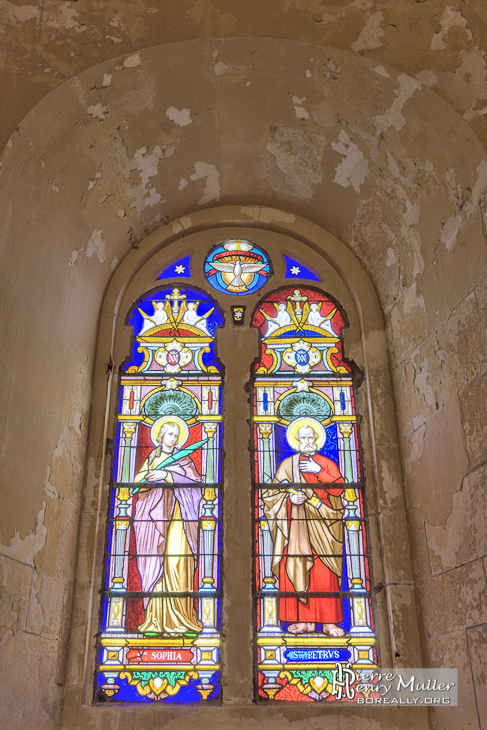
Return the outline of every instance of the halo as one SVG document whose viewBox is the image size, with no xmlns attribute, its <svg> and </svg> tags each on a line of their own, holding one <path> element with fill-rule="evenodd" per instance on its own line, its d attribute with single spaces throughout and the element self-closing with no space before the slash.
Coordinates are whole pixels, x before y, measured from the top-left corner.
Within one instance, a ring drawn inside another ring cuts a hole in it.
<svg viewBox="0 0 487 730">
<path fill-rule="evenodd" d="M 169 422 L 176 423 L 179 427 L 179 437 L 177 445 L 180 449 L 187 440 L 189 435 L 189 428 L 186 422 L 178 416 L 172 415 L 168 415 L 157 419 L 152 425 L 150 434 L 152 442 L 155 446 L 159 446 L 158 437 L 161 429 L 163 425 Z"/>
<path fill-rule="evenodd" d="M 299 451 L 299 442 L 297 438 L 297 433 L 301 427 L 307 426 L 312 428 L 317 434 L 316 446 L 318 451 L 322 448 L 326 440 L 326 434 L 324 426 L 316 419 L 309 416 L 296 418 L 289 424 L 286 430 L 286 438 L 289 445 L 294 451 Z"/>
</svg>

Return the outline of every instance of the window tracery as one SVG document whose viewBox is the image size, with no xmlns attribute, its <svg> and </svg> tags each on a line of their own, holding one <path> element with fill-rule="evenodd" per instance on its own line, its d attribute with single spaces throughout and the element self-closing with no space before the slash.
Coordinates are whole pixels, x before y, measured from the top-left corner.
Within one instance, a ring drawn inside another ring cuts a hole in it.
<svg viewBox="0 0 487 730">
<path fill-rule="evenodd" d="M 173 281 L 138 300 L 129 319 L 134 335 L 131 357 L 122 365 L 108 537 L 106 582 L 102 616 L 97 696 L 120 701 L 198 702 L 220 700 L 221 519 L 222 369 L 215 352 L 215 331 L 224 325 L 222 307 L 203 290 Z M 349 664 L 357 671 L 377 665 L 377 643 L 371 599 L 371 582 L 356 401 L 350 364 L 343 358 L 341 331 L 346 322 L 338 305 L 323 292 L 299 282 L 268 294 L 255 310 L 250 324 L 260 330 L 260 352 L 251 381 L 254 467 L 254 587 L 256 700 L 332 701 L 332 669 Z M 272 273 L 272 264 L 265 251 L 247 240 L 232 239 L 210 249 L 204 265 L 207 282 L 221 294 L 237 296 L 254 293 L 263 287 Z M 284 279 L 320 280 L 315 270 L 284 254 Z M 167 265 L 158 278 L 191 277 L 190 255 Z M 234 326 L 245 323 L 246 305 L 229 306 Z"/>
</svg>

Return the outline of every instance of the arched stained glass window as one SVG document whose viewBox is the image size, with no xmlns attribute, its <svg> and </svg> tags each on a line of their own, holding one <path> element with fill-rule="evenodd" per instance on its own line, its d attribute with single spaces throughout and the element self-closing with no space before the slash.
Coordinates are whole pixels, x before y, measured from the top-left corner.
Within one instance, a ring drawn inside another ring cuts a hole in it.
<svg viewBox="0 0 487 730">
<path fill-rule="evenodd" d="M 253 412 L 253 467 L 255 483 L 255 557 L 254 564 L 256 691 L 259 699 L 311 701 L 340 699 L 340 693 L 332 693 L 334 680 L 351 665 L 357 674 L 377 665 L 376 638 L 371 600 L 371 575 L 356 402 L 351 367 L 343 357 L 341 333 L 346 321 L 337 304 L 317 288 L 282 288 L 264 298 L 253 313 L 252 325 L 259 328 L 261 347 L 252 382 Z"/>
<path fill-rule="evenodd" d="M 371 593 L 372 580 L 354 370 L 343 354 L 342 329 L 349 324 L 338 302 L 305 280 L 310 270 L 294 258 L 291 265 L 277 246 L 272 255 L 247 239 L 230 239 L 184 259 L 173 255 L 171 267 L 154 264 L 155 275 L 182 275 L 140 296 L 130 307 L 125 323 L 132 328 L 132 349 L 114 353 L 120 365 L 109 506 L 104 583 L 97 660 L 95 695 L 98 702 L 216 703 L 222 700 L 221 650 L 226 651 L 227 674 L 223 684 L 230 701 L 242 691 L 228 679 L 240 660 L 242 636 L 251 629 L 250 600 L 244 605 L 250 577 L 238 580 L 253 565 L 254 699 L 270 706 L 273 700 L 295 702 L 347 700 L 334 686 L 351 668 L 355 679 L 378 664 L 377 632 Z M 225 614 L 226 635 L 222 637 L 222 537 L 223 369 L 231 401 L 231 422 L 227 423 L 226 515 L 227 607 L 233 605 L 238 591 L 242 618 Z M 282 285 L 290 276 L 303 278 L 258 298 L 279 264 Z M 242 658 L 247 698 L 252 694 L 252 656 Z M 247 418 L 250 414 L 252 429 L 249 471 Z M 215 339 L 218 330 L 223 361 L 217 359 Z M 244 386 L 250 377 L 250 407 Z M 238 556 L 231 542 L 239 544 Z"/>
<path fill-rule="evenodd" d="M 117 410 L 104 599 L 102 608 L 97 697 L 118 701 L 142 701 L 189 702 L 218 700 L 220 692 L 220 570 L 222 369 L 215 353 L 215 332 L 223 323 L 222 311 L 209 295 L 195 288 L 167 285 L 138 300 L 127 321 L 133 328 L 132 354 L 121 367 L 119 401 Z"/>
</svg>

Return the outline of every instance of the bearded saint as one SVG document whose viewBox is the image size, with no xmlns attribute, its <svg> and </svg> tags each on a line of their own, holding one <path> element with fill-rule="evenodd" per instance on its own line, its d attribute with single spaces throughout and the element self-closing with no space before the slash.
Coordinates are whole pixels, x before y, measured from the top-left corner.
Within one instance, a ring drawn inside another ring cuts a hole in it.
<svg viewBox="0 0 487 730">
<path fill-rule="evenodd" d="M 157 439 L 160 445 L 153 449 L 135 476 L 136 483 L 146 480 L 138 491 L 133 525 L 137 549 L 137 567 L 141 578 L 142 590 L 147 593 L 168 592 L 182 595 L 144 597 L 145 619 L 138 629 L 144 633 L 183 634 L 188 631 L 201 632 L 202 626 L 197 617 L 193 597 L 186 595 L 194 590 L 194 573 L 198 544 L 198 522 L 202 492 L 200 488 L 179 485 L 196 485 L 202 480 L 189 456 L 173 463 L 166 469 L 158 468 L 168 457 L 177 452 L 177 445 L 180 435 L 180 428 L 177 422 L 167 421 L 160 429 Z M 171 487 L 157 488 L 154 483 L 175 484 Z"/>
<path fill-rule="evenodd" d="M 321 622 L 323 632 L 331 636 L 342 636 L 346 632 L 336 624 L 343 620 L 343 610 L 341 600 L 338 594 L 342 575 L 343 529 L 343 506 L 341 500 L 343 478 L 335 462 L 317 452 L 317 434 L 311 425 L 302 425 L 296 435 L 300 452 L 282 461 L 275 475 L 274 484 L 308 484 L 306 487 L 268 489 L 263 492 L 264 512 L 268 522 L 273 542 L 272 572 L 279 578 L 279 591 L 284 592 L 296 592 L 302 594 L 295 597 L 280 596 L 279 620 L 292 623 L 287 630 L 291 633 L 298 634 L 316 631 L 316 624 Z M 337 596 L 303 596 L 302 593 L 333 592 Z"/>
</svg>

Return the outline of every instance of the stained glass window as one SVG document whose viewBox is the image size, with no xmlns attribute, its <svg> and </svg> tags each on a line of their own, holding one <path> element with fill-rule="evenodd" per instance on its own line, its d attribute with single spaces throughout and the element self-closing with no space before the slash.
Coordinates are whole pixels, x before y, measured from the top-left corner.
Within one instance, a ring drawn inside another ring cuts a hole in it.
<svg viewBox="0 0 487 730">
<path fill-rule="evenodd" d="M 253 450 L 255 489 L 254 514 L 255 553 L 254 564 L 256 694 L 260 700 L 317 701 L 337 701 L 332 692 L 333 669 L 350 664 L 357 673 L 377 665 L 376 635 L 371 600 L 371 575 L 364 501 L 364 486 L 355 394 L 350 365 L 343 357 L 341 335 L 345 320 L 337 304 L 317 289 L 285 287 L 266 297 L 256 309 L 251 323 L 259 329 L 261 350 L 252 380 L 253 412 Z"/>
<path fill-rule="evenodd" d="M 131 355 L 121 368 L 109 513 L 106 573 L 102 611 L 96 698 L 102 701 L 177 702 L 218 701 L 220 694 L 220 595 L 221 441 L 222 385 L 221 367 L 215 353 L 215 332 L 224 322 L 218 306 L 204 291 L 167 285 L 138 301 L 130 316 L 134 336 Z"/>
<path fill-rule="evenodd" d="M 220 292 L 233 295 L 246 295 L 258 290 L 265 284 L 270 274 L 270 262 L 265 251 L 249 241 L 240 239 L 231 239 L 211 249 L 205 261 L 205 274 L 210 285 Z"/>
<path fill-rule="evenodd" d="M 190 263 L 191 257 L 190 255 L 186 255 L 164 268 L 157 278 L 165 280 L 179 278 L 183 277 L 187 279 L 191 277 L 191 268 Z"/>
<path fill-rule="evenodd" d="M 285 279 L 298 279 L 319 282 L 320 278 L 314 270 L 300 262 L 295 258 L 284 254 L 285 268 Z"/>
</svg>

